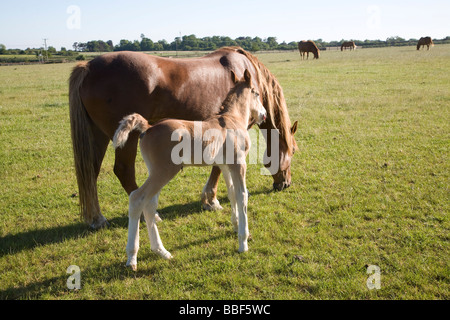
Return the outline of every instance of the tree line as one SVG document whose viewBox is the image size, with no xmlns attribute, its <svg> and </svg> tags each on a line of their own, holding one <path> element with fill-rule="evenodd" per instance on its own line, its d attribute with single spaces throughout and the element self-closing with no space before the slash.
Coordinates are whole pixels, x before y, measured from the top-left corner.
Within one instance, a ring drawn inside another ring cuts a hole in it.
<svg viewBox="0 0 450 320">
<path fill-rule="evenodd" d="M 60 51 L 51 46 L 45 52 L 43 48 L 28 48 L 24 50 L 18 49 L 7 49 L 4 45 L 0 44 L 0 55 L 35 55 L 38 57 L 44 53 L 48 56 L 57 56 L 72 57 L 77 56 L 82 52 L 100 52 L 123 51 L 212 51 L 225 46 L 239 46 L 248 51 L 255 52 L 263 50 L 297 50 L 297 41 L 286 43 L 287 42 L 278 43 L 277 37 L 269 37 L 265 39 L 258 37 L 239 37 L 235 39 L 225 36 L 217 36 L 198 38 L 194 35 L 186 35 L 181 37 L 177 37 L 170 43 L 165 40 L 153 41 L 142 33 L 139 40 L 130 40 L 122 39 L 118 44 L 114 45 L 112 41 L 94 40 L 86 42 L 77 42 L 73 43 L 73 50 L 62 47 Z M 375 47 L 400 46 L 412 46 L 417 44 L 418 39 L 411 39 L 407 40 L 398 36 L 396 37 L 390 37 L 385 40 L 353 40 L 357 46 L 366 48 Z M 340 47 L 343 41 L 349 41 L 343 39 L 339 41 L 325 41 L 321 39 L 315 40 L 315 43 L 322 51 L 328 47 Z M 440 39 L 433 39 L 434 44 L 439 44 L 450 43 L 450 37 Z"/>
<path fill-rule="evenodd" d="M 72 45 L 75 51 L 88 52 L 132 51 L 212 51 L 225 46 L 239 46 L 248 51 L 273 50 L 293 50 L 297 48 L 297 42 L 285 43 L 287 42 L 278 43 L 275 37 L 268 37 L 266 40 L 258 37 L 240 37 L 235 39 L 225 36 L 217 36 L 198 38 L 194 35 L 186 35 L 181 37 L 177 37 L 170 43 L 165 40 L 153 41 L 142 33 L 139 40 L 131 40 L 122 39 L 118 44 L 114 45 L 111 40 L 107 41 L 95 40 L 84 43 L 80 42 L 76 42 Z"/>
<path fill-rule="evenodd" d="M 132 41 L 124 39 L 114 46 L 112 41 L 95 40 L 84 43 L 73 43 L 74 50 L 80 52 L 99 52 L 122 51 L 212 51 L 225 46 L 239 46 L 248 51 L 254 52 L 264 50 L 297 50 L 297 41 L 287 43 L 286 42 L 278 43 L 276 37 L 269 37 L 265 39 L 258 37 L 239 37 L 235 39 L 225 36 L 217 36 L 198 38 L 194 35 L 186 35 L 181 37 L 177 37 L 170 43 L 165 40 L 160 40 L 155 42 L 141 34 L 141 39 Z M 411 39 L 407 40 L 398 36 L 396 37 L 390 37 L 385 40 L 353 40 L 357 46 L 367 47 L 408 46 L 417 44 L 418 39 Z M 327 47 L 339 47 L 344 40 L 328 42 L 318 38 L 315 42 L 318 47 L 323 50 Z M 450 37 L 432 40 L 437 44 L 444 43 L 450 43 Z"/>
</svg>

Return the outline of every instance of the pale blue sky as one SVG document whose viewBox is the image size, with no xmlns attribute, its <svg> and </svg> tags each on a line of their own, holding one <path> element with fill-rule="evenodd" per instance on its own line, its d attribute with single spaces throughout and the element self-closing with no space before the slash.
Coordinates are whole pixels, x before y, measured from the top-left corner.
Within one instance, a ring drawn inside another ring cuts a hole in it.
<svg viewBox="0 0 450 320">
<path fill-rule="evenodd" d="M 199 38 L 209 36 L 229 36 L 233 39 L 242 36 L 266 38 L 273 35 L 280 42 L 287 42 L 321 38 L 327 41 L 345 39 L 370 40 L 379 39 L 383 40 L 391 36 L 399 36 L 407 39 L 428 36 L 435 38 L 450 36 L 450 0 L 404 0 L 360 0 L 356 1 L 348 0 L 335 1 L 327 0 L 316 1 L 282 0 L 161 0 L 157 1 L 129 0 L 125 1 L 103 0 L 62 0 L 56 1 L 44 0 L 38 1 L 22 0 L 20 1 L 5 1 L 0 6 L 0 42 L 10 48 L 42 47 L 44 37 L 48 44 L 58 49 L 63 46 L 71 50 L 73 42 L 86 42 L 90 40 L 111 40 L 116 44 L 122 39 L 133 40 L 140 39 L 141 32 L 154 41 L 165 39 L 171 43 L 176 36 L 194 34 Z"/>
</svg>

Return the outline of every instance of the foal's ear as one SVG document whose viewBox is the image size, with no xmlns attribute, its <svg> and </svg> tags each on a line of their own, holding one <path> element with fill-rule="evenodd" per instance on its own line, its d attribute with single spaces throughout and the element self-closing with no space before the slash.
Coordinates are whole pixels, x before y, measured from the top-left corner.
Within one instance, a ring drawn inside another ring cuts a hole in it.
<svg viewBox="0 0 450 320">
<path fill-rule="evenodd" d="M 247 70 L 249 69 L 245 69 L 244 74 L 244 78 L 247 83 L 247 84 L 251 84 L 251 75 L 249 71 Z"/>
<path fill-rule="evenodd" d="M 232 69 L 231 71 L 231 78 L 233 83 L 236 84 L 238 81 L 238 79 L 236 75 Z"/>
<path fill-rule="evenodd" d="M 295 121 L 295 122 L 292 127 L 291 129 L 291 133 L 293 136 L 296 132 L 298 128 L 298 121 Z"/>
</svg>

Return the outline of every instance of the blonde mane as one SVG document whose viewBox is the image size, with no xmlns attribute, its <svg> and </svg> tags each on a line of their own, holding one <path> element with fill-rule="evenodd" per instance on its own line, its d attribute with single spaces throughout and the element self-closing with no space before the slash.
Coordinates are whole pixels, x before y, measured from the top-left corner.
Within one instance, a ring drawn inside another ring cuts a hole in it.
<svg viewBox="0 0 450 320">
<path fill-rule="evenodd" d="M 277 79 L 258 59 L 258 58 L 241 48 L 241 47 L 234 46 L 221 48 L 220 50 L 228 50 L 242 54 L 251 62 L 255 69 L 257 74 L 257 81 L 260 92 L 263 98 L 263 104 L 272 123 L 279 131 L 280 137 L 285 143 L 287 147 L 287 152 L 291 156 L 297 147 L 295 139 L 292 139 L 291 128 L 291 124 L 283 91 Z"/>
</svg>

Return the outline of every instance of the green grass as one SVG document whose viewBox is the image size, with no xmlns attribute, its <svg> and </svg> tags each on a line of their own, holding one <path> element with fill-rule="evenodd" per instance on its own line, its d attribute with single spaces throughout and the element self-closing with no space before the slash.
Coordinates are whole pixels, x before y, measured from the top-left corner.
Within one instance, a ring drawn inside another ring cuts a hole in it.
<svg viewBox="0 0 450 320">
<path fill-rule="evenodd" d="M 271 53 L 258 55 L 264 64 L 277 76 L 284 90 L 292 121 L 299 120 L 299 130 L 296 135 L 299 148 L 292 161 L 292 186 L 283 192 L 272 192 L 272 178 L 259 175 L 259 165 L 249 166 L 247 184 L 252 195 L 249 200 L 249 225 L 251 236 L 248 253 L 239 255 L 237 237 L 232 231 L 229 205 L 222 179 L 219 188 L 219 198 L 225 209 L 221 212 L 202 212 L 199 197 L 210 170 L 206 168 L 186 168 L 161 192 L 159 209 L 162 219 L 159 228 L 164 245 L 175 258 L 166 262 L 151 252 L 145 224 L 141 224 L 141 245 L 136 273 L 126 269 L 127 208 L 128 199 L 113 171 L 113 150 L 109 147 L 99 179 L 100 208 L 111 223 L 110 228 L 94 232 L 81 223 L 78 213 L 77 189 L 73 166 L 68 115 L 67 81 L 72 64 L 0 67 L 0 176 L 2 187 L 0 194 L 0 299 L 449 299 L 449 165 L 450 45 L 437 45 L 429 51 L 417 52 L 413 47 L 364 49 L 353 52 L 323 51 L 319 60 L 300 61 L 298 53 Z M 78 265 L 81 270 L 81 290 L 71 291 L 66 286 L 68 265 Z M 369 290 L 366 285 L 368 265 L 378 265 L 381 270 L 381 290 Z M 140 184 L 146 179 L 145 167 L 139 155 L 137 172 Z"/>
</svg>

